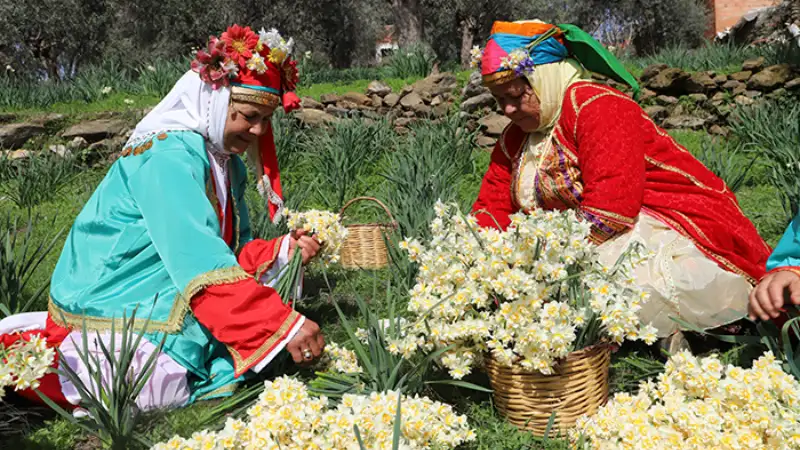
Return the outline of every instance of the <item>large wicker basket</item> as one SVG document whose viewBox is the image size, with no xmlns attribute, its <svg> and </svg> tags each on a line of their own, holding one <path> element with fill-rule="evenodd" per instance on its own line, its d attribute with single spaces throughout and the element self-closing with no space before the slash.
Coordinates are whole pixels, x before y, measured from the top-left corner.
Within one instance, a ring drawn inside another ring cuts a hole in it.
<svg viewBox="0 0 800 450">
<path fill-rule="evenodd" d="M 550 436 L 565 431 L 572 427 L 580 416 L 587 413 L 592 414 L 607 402 L 609 390 L 609 377 L 610 347 L 606 345 L 597 345 L 572 353 L 557 365 L 555 374 L 549 376 L 527 371 L 519 367 L 508 367 L 501 365 L 489 356 L 486 362 L 486 369 L 493 391 L 495 406 L 508 421 L 521 429 L 527 429 L 540 437 L 544 435 L 552 414 L 556 413 Z"/>
<path fill-rule="evenodd" d="M 384 210 L 390 221 L 389 223 L 355 224 L 347 226 L 348 234 L 340 251 L 342 267 L 350 269 L 376 269 L 385 267 L 388 263 L 388 255 L 385 243 L 385 235 L 397 229 L 398 226 L 387 206 L 377 199 L 372 197 L 357 197 L 346 203 L 343 207 L 340 214 L 344 222 L 346 209 L 358 201 L 370 201 L 376 203 Z"/>
</svg>

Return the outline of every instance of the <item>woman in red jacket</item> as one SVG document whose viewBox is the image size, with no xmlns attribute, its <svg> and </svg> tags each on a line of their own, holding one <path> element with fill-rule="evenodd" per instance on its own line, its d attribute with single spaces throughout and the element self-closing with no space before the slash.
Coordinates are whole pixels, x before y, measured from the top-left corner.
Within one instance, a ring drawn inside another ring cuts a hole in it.
<svg viewBox="0 0 800 450">
<path fill-rule="evenodd" d="M 637 281 L 651 294 L 640 313 L 641 319 L 654 325 L 672 350 L 686 344 L 671 315 L 708 330 L 746 316 L 748 296 L 753 284 L 765 273 L 765 263 L 771 251 L 742 212 L 735 197 L 726 184 L 657 126 L 634 100 L 612 88 L 591 81 L 590 70 L 629 84 L 638 92 L 638 85 L 611 54 L 584 32 L 570 25 L 553 26 L 536 21 L 495 23 L 486 48 L 479 55 L 483 81 L 496 98 L 505 115 L 512 120 L 495 147 L 474 208 L 482 226 L 508 226 L 510 213 L 535 209 L 577 209 L 585 220 L 592 222 L 591 240 L 599 246 L 602 260 L 610 265 L 634 241 L 642 244 L 655 255 L 636 270 Z"/>
</svg>

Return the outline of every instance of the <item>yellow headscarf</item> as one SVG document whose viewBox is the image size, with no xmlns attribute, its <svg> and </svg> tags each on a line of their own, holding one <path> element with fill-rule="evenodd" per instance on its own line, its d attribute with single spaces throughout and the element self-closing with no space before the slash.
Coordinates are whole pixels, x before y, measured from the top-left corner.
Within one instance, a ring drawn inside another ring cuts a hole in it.
<svg viewBox="0 0 800 450">
<path fill-rule="evenodd" d="M 540 123 L 536 133 L 544 133 L 554 127 L 559 119 L 565 94 L 570 85 L 576 82 L 591 80 L 591 74 L 587 71 L 574 59 L 567 59 L 563 61 L 536 66 L 534 72 L 525 76 L 539 99 L 540 107 Z"/>
</svg>

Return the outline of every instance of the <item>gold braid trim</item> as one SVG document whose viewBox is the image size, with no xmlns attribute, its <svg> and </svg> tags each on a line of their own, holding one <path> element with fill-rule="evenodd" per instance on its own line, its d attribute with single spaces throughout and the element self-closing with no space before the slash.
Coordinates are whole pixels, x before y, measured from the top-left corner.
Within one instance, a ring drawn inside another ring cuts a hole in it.
<svg viewBox="0 0 800 450">
<path fill-rule="evenodd" d="M 757 280 L 725 258 L 711 251 L 701 244 L 692 236 L 680 224 L 669 218 L 652 210 L 646 209 L 647 213 L 659 220 L 665 223 L 684 237 L 688 239 L 703 253 L 708 256 L 720 265 L 730 272 L 737 274 L 743 277 L 752 285 L 757 284 Z M 692 221 L 689 221 L 693 228 L 698 228 Z"/>
<path fill-rule="evenodd" d="M 632 99 L 626 96 L 601 85 L 590 83 L 583 85 L 579 85 L 572 89 L 570 97 L 575 111 L 575 122 L 573 131 L 573 135 L 577 137 L 577 130 L 579 121 L 579 117 L 583 109 L 595 101 L 606 96 L 611 96 L 627 100 L 635 103 Z M 602 93 L 594 95 L 579 105 L 577 98 L 577 90 L 583 87 L 589 87 L 603 91 Z"/>
<path fill-rule="evenodd" d="M 581 207 L 585 210 L 597 216 L 598 216 L 613 220 L 620 223 L 632 226 L 636 224 L 636 219 L 628 217 L 609 211 L 597 208 L 589 207 Z"/>
<path fill-rule="evenodd" d="M 230 383 L 223 386 L 205 394 L 197 398 L 197 400 L 205 400 L 220 396 L 226 394 L 235 392 L 238 386 L 238 381 L 235 380 Z"/>
<path fill-rule="evenodd" d="M 497 72 L 482 76 L 482 79 L 484 86 L 489 87 L 497 86 L 511 81 L 519 77 L 513 70 L 505 70 L 507 71 Z"/>
<path fill-rule="evenodd" d="M 288 316 L 278 330 L 274 333 L 247 359 L 243 359 L 240 353 L 230 346 L 226 345 L 233 359 L 234 365 L 235 376 L 239 376 L 255 362 L 263 358 L 268 351 L 281 339 L 289 332 L 291 328 L 300 316 L 298 312 L 293 310 Z"/>
<path fill-rule="evenodd" d="M 280 97 L 277 95 L 269 92 L 261 91 L 240 86 L 231 86 L 231 100 L 234 101 L 251 103 L 276 107 L 280 104 Z"/>
<path fill-rule="evenodd" d="M 284 236 L 280 243 L 275 245 L 273 249 L 273 253 L 272 258 L 259 265 L 255 273 L 255 279 L 260 281 L 261 276 L 271 267 L 277 258 L 284 239 L 285 239 L 289 236 Z"/>
<path fill-rule="evenodd" d="M 252 277 L 239 266 L 236 266 L 220 269 L 213 270 L 202 274 L 196 277 L 187 285 L 182 294 L 177 294 L 176 298 L 182 295 L 186 302 L 187 306 L 190 300 L 197 294 L 206 287 L 223 284 L 228 284 L 244 280 Z"/>
<path fill-rule="evenodd" d="M 173 333 L 177 332 L 181 329 L 185 315 L 189 311 L 191 298 L 208 286 L 231 283 L 250 278 L 250 275 L 238 266 L 210 271 L 197 276 L 189 283 L 183 293 L 176 294 L 172 308 L 166 321 L 149 321 L 145 318 L 138 318 L 134 319 L 133 327 L 134 331 Z M 48 306 L 48 314 L 57 325 L 67 328 L 83 329 L 84 325 L 87 330 L 101 331 L 110 330 L 112 326 L 116 329 L 122 329 L 124 322 L 122 318 L 114 318 L 96 317 L 71 313 L 57 306 L 51 297 Z"/>
<path fill-rule="evenodd" d="M 48 316 L 59 326 L 72 329 L 84 329 L 94 331 L 106 331 L 112 329 L 121 330 L 126 322 L 121 318 L 109 318 L 89 316 L 81 314 L 75 314 L 67 311 L 55 304 L 51 296 L 48 303 Z M 149 321 L 145 318 L 134 318 L 133 325 L 133 331 L 151 333 L 155 332 L 174 333 L 180 330 L 188 305 L 178 300 L 174 305 L 166 321 Z"/>
<path fill-rule="evenodd" d="M 231 198 L 231 207 L 233 216 L 232 221 L 234 226 L 232 243 L 234 244 L 232 248 L 234 254 L 238 254 L 240 245 L 240 215 L 235 193 L 233 192 L 233 188 L 231 187 L 229 194 Z M 229 170 L 230 173 L 230 167 Z"/>
</svg>

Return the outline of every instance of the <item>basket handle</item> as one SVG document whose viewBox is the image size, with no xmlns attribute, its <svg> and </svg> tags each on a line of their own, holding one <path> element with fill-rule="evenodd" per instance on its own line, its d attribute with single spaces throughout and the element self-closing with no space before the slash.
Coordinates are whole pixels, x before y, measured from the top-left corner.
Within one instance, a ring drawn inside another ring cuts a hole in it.
<svg viewBox="0 0 800 450">
<path fill-rule="evenodd" d="M 365 201 L 363 200 L 371 201 L 378 204 L 386 213 L 392 224 L 396 222 L 392 214 L 386 205 L 382 202 L 376 198 L 363 196 L 361 197 L 357 197 L 350 200 L 343 206 L 340 212 L 340 215 L 343 220 L 344 216 L 345 210 L 353 204 L 359 201 Z"/>
</svg>

